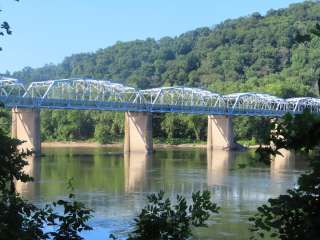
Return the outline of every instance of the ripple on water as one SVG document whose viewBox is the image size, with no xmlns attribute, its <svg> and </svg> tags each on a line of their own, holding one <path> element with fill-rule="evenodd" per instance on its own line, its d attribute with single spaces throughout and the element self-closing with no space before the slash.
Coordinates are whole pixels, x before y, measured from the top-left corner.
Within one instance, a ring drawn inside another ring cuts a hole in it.
<svg viewBox="0 0 320 240">
<path fill-rule="evenodd" d="M 299 163 L 299 159 L 289 162 L 285 159 L 268 167 L 260 165 L 239 169 L 238 164 L 248 164 L 253 154 L 248 152 L 237 153 L 219 152 L 208 153 L 204 150 L 183 150 L 165 149 L 157 151 L 153 156 L 136 155 L 124 156 L 119 149 L 111 150 L 107 148 L 69 149 L 53 148 L 44 150 L 45 155 L 39 160 L 31 160 L 27 172 L 34 177 L 35 183 L 17 186 L 23 196 L 40 205 L 67 196 L 66 182 L 73 176 L 78 200 L 82 201 L 95 210 L 94 217 L 90 223 L 96 230 L 82 234 L 88 239 L 106 239 L 110 233 L 114 233 L 118 236 L 125 237 L 132 228 L 132 220 L 146 203 L 146 196 L 150 193 L 165 190 L 167 196 L 175 198 L 176 194 L 181 194 L 191 201 L 191 192 L 208 189 L 213 193 L 213 198 L 221 208 L 220 214 L 212 217 L 209 222 L 209 228 L 195 230 L 195 239 L 236 239 L 240 240 L 249 238 L 248 219 L 254 212 L 256 207 L 264 203 L 268 198 L 273 197 L 285 192 L 288 188 L 293 187 L 298 177 L 305 169 L 306 164 Z"/>
</svg>

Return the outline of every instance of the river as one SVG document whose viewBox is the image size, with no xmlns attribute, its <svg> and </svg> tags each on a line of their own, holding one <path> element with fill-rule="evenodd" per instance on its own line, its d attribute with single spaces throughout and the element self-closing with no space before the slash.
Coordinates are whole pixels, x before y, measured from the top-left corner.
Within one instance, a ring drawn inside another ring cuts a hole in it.
<svg viewBox="0 0 320 240">
<path fill-rule="evenodd" d="M 277 196 L 295 185 L 299 175 L 305 171 L 308 165 L 306 161 L 294 156 L 286 157 L 278 157 L 268 166 L 256 162 L 254 151 L 236 152 L 213 151 L 209 152 L 203 149 L 159 149 L 151 156 L 139 154 L 122 155 L 122 149 L 102 148 L 45 148 L 41 159 L 29 160 L 29 165 L 25 170 L 36 179 L 33 183 L 23 184 L 17 183 L 17 189 L 27 199 L 39 205 L 55 200 L 66 197 L 68 193 L 66 186 L 68 179 L 73 178 L 76 195 L 78 200 L 82 201 L 95 210 L 94 217 L 89 223 L 96 229 L 83 235 L 88 239 L 105 239 L 111 233 L 121 237 L 125 236 L 130 229 L 134 218 L 142 207 L 146 204 L 146 196 L 150 193 L 164 190 L 173 200 L 178 193 L 190 200 L 192 191 L 209 189 L 212 193 L 214 201 L 221 207 L 220 214 L 211 217 L 208 229 L 201 228 L 194 231 L 194 239 L 233 239 L 246 240 L 250 237 L 248 218 L 255 213 L 256 208 L 269 198 Z"/>
</svg>

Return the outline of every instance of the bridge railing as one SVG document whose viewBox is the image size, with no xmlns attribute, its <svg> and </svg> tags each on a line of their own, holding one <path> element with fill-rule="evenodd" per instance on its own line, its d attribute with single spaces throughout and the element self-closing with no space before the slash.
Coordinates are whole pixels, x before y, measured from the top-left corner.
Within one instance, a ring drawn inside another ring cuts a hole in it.
<svg viewBox="0 0 320 240">
<path fill-rule="evenodd" d="M 26 90 L 21 82 L 15 79 L 3 78 L 0 81 L 0 100 L 8 107 L 34 108 L 96 110 L 151 112 L 167 112 L 196 114 L 241 115 L 281 116 L 286 113 L 297 114 L 302 113 L 305 109 L 309 109 L 313 113 L 320 114 L 320 99 L 308 97 L 304 97 L 285 99 L 266 94 L 254 93 L 237 93 L 226 95 L 222 95 L 205 90 L 196 88 L 180 87 L 168 87 L 140 90 L 107 81 L 88 79 L 66 79 L 37 82 L 32 82 Z"/>
<path fill-rule="evenodd" d="M 182 106 L 166 104 L 146 104 L 126 102 L 104 101 L 86 101 L 70 99 L 47 99 L 26 97 L 4 96 L 6 97 L 0 96 L 0 101 L 4 102 L 7 107 L 16 108 L 33 108 L 56 109 L 68 109 L 81 110 L 128 111 L 142 112 L 165 113 L 174 113 L 195 114 L 218 115 L 227 115 L 268 116 L 283 116 L 287 111 L 277 111 L 270 109 L 235 108 L 203 106 Z"/>
</svg>

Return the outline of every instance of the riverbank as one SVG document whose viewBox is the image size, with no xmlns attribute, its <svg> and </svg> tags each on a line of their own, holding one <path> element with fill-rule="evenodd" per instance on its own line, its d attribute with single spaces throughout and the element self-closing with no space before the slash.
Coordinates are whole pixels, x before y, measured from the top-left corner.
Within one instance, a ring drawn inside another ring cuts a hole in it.
<svg viewBox="0 0 320 240">
<path fill-rule="evenodd" d="M 70 142 L 43 142 L 41 145 L 42 147 L 47 148 L 69 147 L 92 148 L 101 147 L 108 147 L 119 148 L 123 147 L 123 143 L 102 144 L 95 142 L 78 141 L 74 142 Z M 181 144 L 170 144 L 156 143 L 153 145 L 155 149 L 168 148 L 206 148 L 206 144 L 197 143 Z"/>
<path fill-rule="evenodd" d="M 118 148 L 122 148 L 123 147 L 123 143 L 122 143 L 101 144 L 97 142 L 79 141 L 74 141 L 62 142 L 58 141 L 60 142 L 44 142 L 40 145 L 45 148 L 49 148 L 68 147 L 91 148 L 104 147 Z M 156 143 L 153 145 L 155 149 L 172 148 L 193 148 L 204 149 L 208 146 L 207 145 L 203 143 L 192 143 L 176 144 Z M 247 146 L 245 147 L 255 149 L 259 147 L 259 145 L 250 145 L 252 146 Z"/>
</svg>

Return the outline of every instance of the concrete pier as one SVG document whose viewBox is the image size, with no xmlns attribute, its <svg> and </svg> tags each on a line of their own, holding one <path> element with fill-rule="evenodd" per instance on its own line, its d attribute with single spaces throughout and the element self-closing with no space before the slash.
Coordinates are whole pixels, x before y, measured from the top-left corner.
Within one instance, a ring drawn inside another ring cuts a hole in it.
<svg viewBox="0 0 320 240">
<path fill-rule="evenodd" d="M 224 150 L 230 150 L 237 149 L 239 145 L 235 143 L 233 129 L 232 121 L 231 117 L 227 116 L 221 116 L 209 115 L 208 118 L 208 122 L 207 143 L 207 148 L 209 149 Z"/>
<path fill-rule="evenodd" d="M 26 150 L 26 149 L 33 150 L 37 156 L 41 154 L 41 149 L 40 126 L 40 109 L 29 109 L 13 108 L 12 111 L 12 122 L 11 133 L 12 137 L 20 140 L 25 141 L 20 147 L 21 149 Z"/>
<path fill-rule="evenodd" d="M 143 112 L 125 112 L 125 128 L 124 151 L 125 153 L 132 152 L 150 153 L 153 151 L 152 132 L 152 114 Z"/>
</svg>

